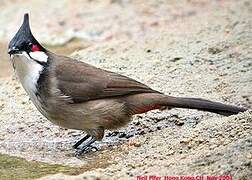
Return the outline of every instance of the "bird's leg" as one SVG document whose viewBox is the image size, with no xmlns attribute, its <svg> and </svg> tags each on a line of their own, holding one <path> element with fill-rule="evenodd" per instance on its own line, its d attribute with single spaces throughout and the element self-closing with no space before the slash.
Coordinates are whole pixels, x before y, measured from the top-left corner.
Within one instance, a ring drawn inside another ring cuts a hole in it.
<svg viewBox="0 0 252 180">
<path fill-rule="evenodd" d="M 98 141 L 102 140 L 102 139 L 104 135 L 104 128 L 102 127 L 98 127 L 98 128 L 86 130 L 87 135 L 77 142 L 74 146 L 75 149 L 77 149 L 75 154 L 76 156 L 80 156 L 81 154 L 86 153 L 93 149 L 95 149 L 97 152 L 99 149 L 100 148 L 93 145 L 92 145 L 96 140 Z M 81 146 L 79 145 L 84 144 Z"/>
<path fill-rule="evenodd" d="M 77 156 L 79 156 L 83 154 L 84 153 L 89 152 L 92 148 L 96 148 L 94 149 L 98 150 L 97 147 L 91 145 L 95 142 L 95 138 L 91 137 L 91 139 L 86 142 L 85 143 L 81 148 L 77 149 L 76 153 L 74 154 Z"/>
<path fill-rule="evenodd" d="M 85 136 L 73 145 L 73 148 L 76 149 L 85 141 L 91 136 L 87 134 L 86 136 Z"/>
</svg>

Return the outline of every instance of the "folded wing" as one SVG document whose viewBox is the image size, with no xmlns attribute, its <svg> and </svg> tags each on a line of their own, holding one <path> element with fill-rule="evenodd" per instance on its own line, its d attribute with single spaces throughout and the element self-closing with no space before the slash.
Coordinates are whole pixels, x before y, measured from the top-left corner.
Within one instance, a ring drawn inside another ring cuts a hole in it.
<svg viewBox="0 0 252 180">
<path fill-rule="evenodd" d="M 60 64 L 55 66 L 56 70 L 56 74 L 58 81 L 58 88 L 63 94 L 68 96 L 72 99 L 74 103 L 78 103 L 87 101 L 92 100 L 104 98 L 112 98 L 120 96 L 124 96 L 133 94 L 144 93 L 151 93 L 156 91 L 143 84 L 125 76 L 115 73 L 103 70 L 82 62 L 76 61 L 70 58 L 63 57 Z"/>
</svg>

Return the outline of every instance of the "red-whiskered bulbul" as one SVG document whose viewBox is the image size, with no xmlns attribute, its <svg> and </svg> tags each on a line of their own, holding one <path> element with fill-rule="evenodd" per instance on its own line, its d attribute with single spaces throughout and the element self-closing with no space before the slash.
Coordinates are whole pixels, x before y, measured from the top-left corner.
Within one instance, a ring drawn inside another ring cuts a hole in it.
<svg viewBox="0 0 252 180">
<path fill-rule="evenodd" d="M 155 109 L 160 109 L 164 107 L 175 108 L 185 108 L 202 110 L 224 115 L 230 115 L 245 111 L 246 108 L 228 105 L 203 99 L 196 98 L 178 97 L 168 96 L 128 77 L 112 72 L 100 69 L 88 64 L 63 56 L 54 54 L 43 47 L 34 37 L 31 32 L 29 24 L 29 16 L 25 13 L 23 23 L 13 39 L 10 41 L 8 53 L 10 54 L 12 63 L 18 77 L 24 88 L 32 101 L 41 114 L 54 123 L 65 128 L 76 129 L 85 131 L 88 135 L 77 142 L 74 146 L 80 154 L 86 151 L 95 140 L 102 140 L 105 129 L 115 129 L 125 125 L 131 121 L 131 117 L 136 114 L 140 114 Z M 86 142 L 82 148 L 77 149 L 85 140 Z"/>
</svg>

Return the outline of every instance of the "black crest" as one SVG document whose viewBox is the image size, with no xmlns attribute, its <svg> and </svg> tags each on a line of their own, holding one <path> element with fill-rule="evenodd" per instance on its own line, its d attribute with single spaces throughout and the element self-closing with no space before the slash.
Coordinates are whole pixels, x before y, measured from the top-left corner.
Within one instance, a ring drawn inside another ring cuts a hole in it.
<svg viewBox="0 0 252 180">
<path fill-rule="evenodd" d="M 23 22 L 20 28 L 13 38 L 12 39 L 9 44 L 9 54 L 16 53 L 19 51 L 29 51 L 30 49 L 30 45 L 34 44 L 39 45 L 44 51 L 44 49 L 38 42 L 34 37 L 31 31 L 29 23 L 29 16 L 27 12 L 24 16 Z"/>
</svg>

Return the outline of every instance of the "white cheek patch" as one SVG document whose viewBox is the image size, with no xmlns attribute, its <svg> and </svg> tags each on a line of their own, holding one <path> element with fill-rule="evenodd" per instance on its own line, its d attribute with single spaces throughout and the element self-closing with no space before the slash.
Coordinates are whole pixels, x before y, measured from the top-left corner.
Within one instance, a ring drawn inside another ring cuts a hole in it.
<svg viewBox="0 0 252 180">
<path fill-rule="evenodd" d="M 41 62 L 47 62 L 48 58 L 48 57 L 44 52 L 40 51 L 36 51 L 34 52 L 30 52 L 29 55 L 34 59 Z"/>
</svg>

